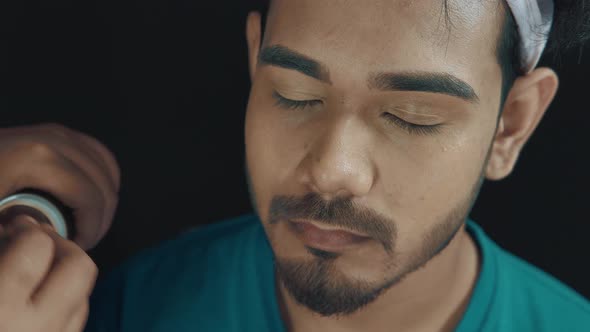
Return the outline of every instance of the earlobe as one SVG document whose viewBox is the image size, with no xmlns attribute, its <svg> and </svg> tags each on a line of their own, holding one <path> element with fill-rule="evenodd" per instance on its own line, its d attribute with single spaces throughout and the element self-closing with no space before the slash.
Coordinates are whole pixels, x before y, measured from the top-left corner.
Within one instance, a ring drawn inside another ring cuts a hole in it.
<svg viewBox="0 0 590 332">
<path fill-rule="evenodd" d="M 558 87 L 558 78 L 553 70 L 546 68 L 539 68 L 528 74 L 517 78 L 505 102 L 502 114 L 499 119 L 498 127 L 492 145 L 489 159 L 486 169 L 486 177 L 490 180 L 499 180 L 509 175 L 512 171 L 523 147 L 533 133 L 553 99 Z"/>
<path fill-rule="evenodd" d="M 248 14 L 246 25 L 246 36 L 248 48 L 249 60 L 249 68 L 251 82 L 253 80 L 257 64 L 258 59 L 258 55 L 261 44 L 261 16 L 259 12 L 253 11 Z"/>
</svg>

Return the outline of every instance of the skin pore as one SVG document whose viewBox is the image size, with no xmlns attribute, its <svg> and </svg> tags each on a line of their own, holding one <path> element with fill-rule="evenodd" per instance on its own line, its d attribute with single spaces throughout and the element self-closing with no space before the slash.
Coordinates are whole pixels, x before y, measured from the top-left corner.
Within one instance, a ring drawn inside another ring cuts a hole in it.
<svg viewBox="0 0 590 332">
<path fill-rule="evenodd" d="M 504 7 L 496 1 L 449 1 L 452 24 L 450 31 L 438 1 L 373 0 L 363 1 L 331 0 L 274 0 L 271 7 L 263 40 L 258 13 L 248 16 L 247 30 L 252 86 L 246 117 L 245 133 L 247 170 L 252 200 L 276 257 L 277 293 L 285 324 L 289 331 L 392 331 L 427 331 L 452 330 L 461 319 L 477 276 L 478 264 L 477 248 L 463 226 L 484 177 L 497 180 L 509 174 L 521 149 L 543 115 L 557 89 L 557 78 L 551 70 L 541 68 L 516 80 L 499 119 L 502 75 L 495 51 L 504 16 Z M 288 220 L 304 219 L 369 235 L 372 240 L 350 250 L 329 252 L 305 246 L 290 230 Z"/>
</svg>

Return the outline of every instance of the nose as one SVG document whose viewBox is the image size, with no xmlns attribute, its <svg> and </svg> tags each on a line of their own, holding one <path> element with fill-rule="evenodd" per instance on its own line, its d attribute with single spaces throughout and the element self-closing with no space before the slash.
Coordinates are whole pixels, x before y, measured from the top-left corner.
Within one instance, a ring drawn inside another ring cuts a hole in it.
<svg viewBox="0 0 590 332">
<path fill-rule="evenodd" d="M 332 123 L 315 136 L 313 142 L 308 146 L 308 150 L 299 167 L 300 181 L 311 190 L 320 194 L 326 199 L 337 197 L 361 197 L 370 192 L 376 177 L 376 172 L 370 157 L 370 142 L 367 128 L 353 119 L 344 119 Z"/>
</svg>

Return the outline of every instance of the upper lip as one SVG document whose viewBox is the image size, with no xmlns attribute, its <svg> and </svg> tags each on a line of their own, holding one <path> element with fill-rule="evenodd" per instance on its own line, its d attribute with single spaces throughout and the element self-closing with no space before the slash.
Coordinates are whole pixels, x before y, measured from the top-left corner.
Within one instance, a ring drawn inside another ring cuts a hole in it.
<svg viewBox="0 0 590 332">
<path fill-rule="evenodd" d="M 312 224 L 317 227 L 323 230 L 330 231 L 342 231 L 350 233 L 358 236 L 365 237 L 370 237 L 366 234 L 360 232 L 348 229 L 330 225 L 323 223 L 317 222 L 312 220 L 302 219 L 292 219 L 289 221 L 294 222 L 303 222 Z"/>
</svg>

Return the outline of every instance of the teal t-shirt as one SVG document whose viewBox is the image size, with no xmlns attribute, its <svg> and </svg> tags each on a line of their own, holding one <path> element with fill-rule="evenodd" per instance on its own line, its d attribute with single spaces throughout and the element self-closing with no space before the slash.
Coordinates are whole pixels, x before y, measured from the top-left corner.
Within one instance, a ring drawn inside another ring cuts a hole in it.
<svg viewBox="0 0 590 332">
<path fill-rule="evenodd" d="M 89 315 L 86 332 L 193 332 L 197 331 L 232 332 L 286 332 L 281 319 L 274 286 L 273 255 L 259 219 L 252 214 L 234 219 L 196 228 L 156 247 L 143 251 L 99 280 L 91 298 Z M 470 303 L 456 331 L 461 332 L 485 331 L 520 332 L 541 332 L 545 331 L 590 332 L 590 303 L 572 290 L 552 277 L 500 248 L 473 222 L 469 220 L 467 228 L 480 249 L 481 269 Z"/>
</svg>

